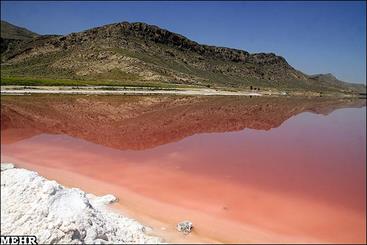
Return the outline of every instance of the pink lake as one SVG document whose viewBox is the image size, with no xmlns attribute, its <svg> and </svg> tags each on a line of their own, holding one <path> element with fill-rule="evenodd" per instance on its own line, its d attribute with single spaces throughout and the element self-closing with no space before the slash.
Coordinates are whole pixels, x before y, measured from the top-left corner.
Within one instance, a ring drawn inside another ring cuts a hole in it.
<svg viewBox="0 0 367 245">
<path fill-rule="evenodd" d="M 196 97 L 166 96 L 72 96 L 43 95 L 39 96 L 1 96 L 1 162 L 10 161 L 21 167 L 37 171 L 48 178 L 54 179 L 67 186 L 77 187 L 97 194 L 111 193 L 119 197 L 120 203 L 113 208 L 152 226 L 155 233 L 166 238 L 168 242 L 286 243 L 366 243 L 366 113 L 365 100 L 313 98 L 292 99 L 286 98 Z M 175 224 L 184 219 L 191 220 L 195 226 L 193 234 L 186 236 L 174 231 Z"/>
</svg>

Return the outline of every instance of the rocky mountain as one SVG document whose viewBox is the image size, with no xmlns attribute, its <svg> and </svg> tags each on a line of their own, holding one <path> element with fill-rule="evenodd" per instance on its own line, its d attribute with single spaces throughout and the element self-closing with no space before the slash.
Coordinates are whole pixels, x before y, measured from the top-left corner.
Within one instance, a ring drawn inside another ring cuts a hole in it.
<svg viewBox="0 0 367 245">
<path fill-rule="evenodd" d="M 21 76 L 74 79 L 83 80 L 94 80 L 130 82 L 138 81 L 171 83 L 176 84 L 189 84 L 214 87 L 221 87 L 299 90 L 304 91 L 359 92 L 360 89 L 365 90 L 365 86 L 361 87 L 339 82 L 326 82 L 303 73 L 293 68 L 283 57 L 270 53 L 257 53 L 251 54 L 242 50 L 204 45 L 195 42 L 181 35 L 160 28 L 156 26 L 143 23 L 133 23 L 123 22 L 103 26 L 77 33 L 73 33 L 65 36 L 40 36 L 8 46 L 1 54 L 2 72 L 7 76 Z"/>
</svg>

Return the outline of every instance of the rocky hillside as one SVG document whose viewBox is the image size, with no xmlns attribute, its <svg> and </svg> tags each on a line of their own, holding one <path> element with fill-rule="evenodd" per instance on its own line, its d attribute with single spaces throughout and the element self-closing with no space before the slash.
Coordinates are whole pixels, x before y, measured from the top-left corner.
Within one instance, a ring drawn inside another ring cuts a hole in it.
<svg viewBox="0 0 367 245">
<path fill-rule="evenodd" d="M 21 76 L 113 81 L 137 81 L 160 82 L 179 84 L 191 84 L 216 87 L 255 88 L 266 89 L 283 89 L 313 91 L 357 92 L 361 88 L 344 83 L 326 83 L 305 74 L 291 67 L 284 58 L 271 53 L 259 53 L 251 54 L 242 50 L 211 46 L 199 44 L 183 36 L 155 26 L 142 23 L 132 23 L 124 22 L 95 28 L 85 31 L 64 36 L 41 36 L 8 47 L 1 55 L 3 73 L 7 76 Z"/>
<path fill-rule="evenodd" d="M 18 43 L 24 40 L 29 40 L 33 38 L 38 37 L 39 35 L 24 28 L 19 27 L 11 24 L 5 21 L 1 21 L 1 53 L 5 52 L 7 49 L 10 43 Z"/>
</svg>

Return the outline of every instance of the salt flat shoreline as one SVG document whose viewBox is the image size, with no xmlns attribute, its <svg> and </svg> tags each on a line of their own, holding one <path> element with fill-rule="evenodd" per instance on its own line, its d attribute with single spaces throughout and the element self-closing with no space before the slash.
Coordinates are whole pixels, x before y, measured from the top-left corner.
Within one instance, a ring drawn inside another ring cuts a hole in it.
<svg viewBox="0 0 367 245">
<path fill-rule="evenodd" d="M 163 238 L 151 235 L 152 228 L 143 225 L 133 219 L 121 215 L 108 208 L 108 204 L 118 201 L 113 195 L 97 196 L 85 192 L 76 188 L 67 188 L 59 184 L 55 181 L 51 181 L 44 178 L 36 172 L 20 168 L 16 168 L 11 164 L 1 164 L 1 235 L 33 235 L 37 237 L 37 242 L 41 244 L 54 243 L 58 243 L 67 244 L 71 243 L 76 244 L 84 243 L 89 244 L 121 244 L 123 243 L 140 244 L 144 243 L 155 244 L 163 243 Z"/>
<path fill-rule="evenodd" d="M 230 91 L 222 89 L 202 88 L 171 88 L 149 87 L 136 87 L 128 86 L 130 87 L 116 86 L 31 86 L 9 85 L 1 86 L 1 95 L 19 95 L 42 94 L 48 94 L 93 95 L 177 95 L 200 96 L 276 96 L 315 97 L 330 97 L 353 98 L 357 98 L 362 95 L 356 94 L 328 93 L 294 91 L 290 92 L 271 90 L 256 91 L 252 90 L 234 91 Z"/>
<path fill-rule="evenodd" d="M 260 96 L 264 95 L 261 93 L 245 91 L 235 91 L 237 92 L 212 89 L 194 89 L 196 88 L 188 89 L 169 89 L 163 88 L 159 89 L 155 88 L 129 87 L 128 88 L 111 86 L 110 87 L 102 86 L 74 87 L 72 86 L 5 86 L 1 86 L 1 94 L 12 94 L 16 95 L 27 94 L 96 94 L 106 95 L 110 94 L 113 95 L 136 94 L 145 94 L 150 95 L 157 94 L 188 95 L 200 95 L 207 96 L 211 95 L 250 96 Z"/>
</svg>

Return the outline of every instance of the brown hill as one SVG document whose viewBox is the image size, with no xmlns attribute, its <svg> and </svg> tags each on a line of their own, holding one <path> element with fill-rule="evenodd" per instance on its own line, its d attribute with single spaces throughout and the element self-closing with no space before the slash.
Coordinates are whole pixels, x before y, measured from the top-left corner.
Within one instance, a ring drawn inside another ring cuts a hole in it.
<svg viewBox="0 0 367 245">
<path fill-rule="evenodd" d="M 67 78 L 80 80 L 133 81 L 161 82 L 179 84 L 191 84 L 222 87 L 250 88 L 250 86 L 262 89 L 282 89 L 309 91 L 357 92 L 365 87 L 354 86 L 347 83 L 322 82 L 291 67 L 284 58 L 271 53 L 259 53 L 251 54 L 242 50 L 211 46 L 199 44 L 183 36 L 155 26 L 142 23 L 132 23 L 124 22 L 95 28 L 85 31 L 64 36 L 43 36 L 9 47 L 2 55 L 2 70 L 5 76 L 20 76 L 59 78 Z"/>
</svg>

